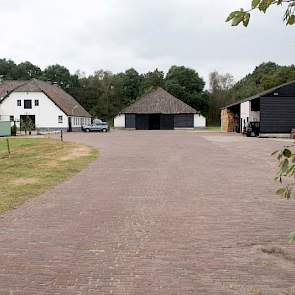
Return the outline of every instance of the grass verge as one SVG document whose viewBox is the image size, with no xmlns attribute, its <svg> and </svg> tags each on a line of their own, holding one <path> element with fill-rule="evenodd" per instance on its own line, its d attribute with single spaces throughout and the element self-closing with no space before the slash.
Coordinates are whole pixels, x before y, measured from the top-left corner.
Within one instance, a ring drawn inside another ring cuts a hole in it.
<svg viewBox="0 0 295 295">
<path fill-rule="evenodd" d="M 97 150 L 90 147 L 73 143 L 59 141 L 50 139 L 24 138 L 9 138 L 11 154 L 8 158 L 6 139 L 2 138 L 0 141 L 0 214 L 10 209 L 17 207 L 28 199 L 33 197 L 45 191 L 52 186 L 79 172 L 84 167 L 97 157 Z"/>
<path fill-rule="evenodd" d="M 221 131 L 221 126 L 209 126 L 205 128 L 207 129 L 205 130 L 212 131 Z"/>
</svg>

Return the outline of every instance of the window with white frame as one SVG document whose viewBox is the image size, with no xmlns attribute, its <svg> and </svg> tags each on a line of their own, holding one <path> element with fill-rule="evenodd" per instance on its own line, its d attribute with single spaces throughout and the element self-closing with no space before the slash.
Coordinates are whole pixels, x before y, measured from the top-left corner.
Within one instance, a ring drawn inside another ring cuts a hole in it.
<svg viewBox="0 0 295 295">
<path fill-rule="evenodd" d="M 58 123 L 63 123 L 63 117 L 64 116 L 60 115 L 58 117 Z"/>
<path fill-rule="evenodd" d="M 21 106 L 21 100 L 19 98 L 17 101 L 17 106 Z"/>
</svg>

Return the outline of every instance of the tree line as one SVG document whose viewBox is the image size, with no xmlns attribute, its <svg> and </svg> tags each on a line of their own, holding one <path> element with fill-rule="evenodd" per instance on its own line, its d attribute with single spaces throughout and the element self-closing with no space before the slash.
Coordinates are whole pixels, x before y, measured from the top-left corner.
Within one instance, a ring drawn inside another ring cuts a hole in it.
<svg viewBox="0 0 295 295">
<path fill-rule="evenodd" d="M 201 112 L 207 119 L 209 125 L 220 125 L 220 109 L 226 105 L 255 94 L 288 81 L 295 80 L 295 66 L 281 66 L 272 62 L 263 63 L 255 68 L 253 72 L 247 75 L 242 79 L 236 82 L 234 81 L 234 77 L 229 73 L 222 74 L 215 71 L 209 74 L 209 81 L 208 90 L 205 89 L 205 81 L 199 76 L 198 72 L 193 69 L 182 66 L 171 66 L 166 74 L 159 69 L 141 74 L 132 68 L 120 73 L 112 73 L 111 71 L 99 70 L 88 76 L 79 71 L 73 74 L 65 67 L 61 65 L 51 65 L 42 70 L 37 66 L 29 62 L 25 62 L 17 64 L 11 60 L 4 59 L 0 59 L 0 78 L 3 80 L 26 80 L 34 78 L 55 82 L 79 101 L 80 104 L 93 116 L 106 120 L 110 120 L 125 107 L 131 104 L 138 98 L 155 87 L 161 86 L 170 93 Z"/>
<path fill-rule="evenodd" d="M 17 64 L 11 60 L 4 59 L 0 59 L 0 76 L 2 80 L 26 80 L 34 78 L 55 82 L 79 101 L 80 104 L 93 116 L 108 120 L 112 118 L 125 107 L 131 104 L 138 98 L 155 87 L 162 87 L 175 96 L 204 114 L 208 113 L 208 92 L 204 89 L 205 85 L 204 81 L 195 70 L 182 66 L 172 66 L 166 74 L 158 69 L 142 74 L 138 73 L 133 67 L 123 72 L 114 74 L 111 71 L 99 70 L 87 76 L 79 71 L 72 75 L 66 67 L 59 65 L 51 65 L 42 70 L 37 66 L 29 62 L 25 62 Z"/>
</svg>

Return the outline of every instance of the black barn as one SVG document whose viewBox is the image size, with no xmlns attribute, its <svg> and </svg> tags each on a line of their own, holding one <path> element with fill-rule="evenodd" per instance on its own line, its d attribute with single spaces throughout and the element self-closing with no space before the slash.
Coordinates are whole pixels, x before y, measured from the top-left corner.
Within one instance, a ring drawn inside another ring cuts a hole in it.
<svg viewBox="0 0 295 295">
<path fill-rule="evenodd" d="M 290 133 L 293 128 L 295 128 L 295 81 L 291 81 L 267 90 L 253 96 L 224 107 L 222 111 L 222 115 L 221 119 L 223 130 L 228 132 L 235 131 L 241 132 L 246 125 L 252 122 L 257 122 L 260 126 L 260 135 L 277 134 L 285 134 Z"/>
<path fill-rule="evenodd" d="M 194 128 L 195 124 L 195 116 L 201 117 L 201 115 L 194 109 L 180 100 L 173 96 L 163 89 L 159 87 L 157 87 L 139 99 L 133 104 L 123 110 L 118 116 L 125 115 L 125 128 L 141 130 L 171 130 L 177 128 Z"/>
</svg>

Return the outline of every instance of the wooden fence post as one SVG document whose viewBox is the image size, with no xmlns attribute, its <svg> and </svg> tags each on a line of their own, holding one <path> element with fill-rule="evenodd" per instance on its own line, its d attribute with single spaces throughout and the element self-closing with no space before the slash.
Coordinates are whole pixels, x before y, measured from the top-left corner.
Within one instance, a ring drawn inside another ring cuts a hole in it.
<svg viewBox="0 0 295 295">
<path fill-rule="evenodd" d="M 10 157 L 10 153 L 11 155 L 10 147 L 9 140 L 10 139 L 6 138 L 7 145 L 8 155 L 9 159 Z"/>
</svg>

